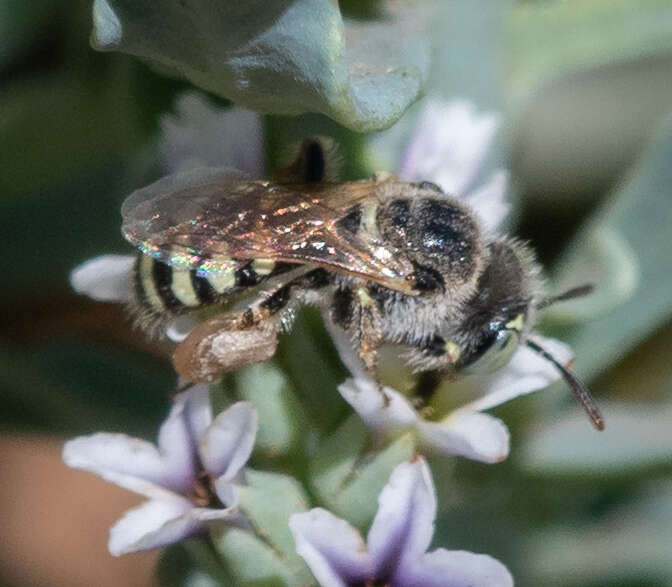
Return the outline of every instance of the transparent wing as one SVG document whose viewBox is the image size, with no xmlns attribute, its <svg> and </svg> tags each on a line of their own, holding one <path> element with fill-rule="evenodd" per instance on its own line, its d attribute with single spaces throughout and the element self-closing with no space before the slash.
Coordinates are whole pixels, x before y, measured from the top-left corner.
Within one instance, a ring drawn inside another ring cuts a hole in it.
<svg viewBox="0 0 672 587">
<path fill-rule="evenodd" d="M 279 261 L 314 265 L 376 281 L 393 289 L 413 294 L 409 277 L 413 269 L 401 254 L 367 234 L 354 234 L 337 224 L 349 208 L 373 196 L 376 186 L 374 182 L 324 183 L 301 185 L 282 185 L 260 180 L 248 180 L 236 170 L 204 168 L 170 176 L 131 194 L 122 207 L 123 235 L 145 253 L 171 265 L 204 271 L 220 271 L 230 267 L 231 259 L 270 258 Z"/>
</svg>

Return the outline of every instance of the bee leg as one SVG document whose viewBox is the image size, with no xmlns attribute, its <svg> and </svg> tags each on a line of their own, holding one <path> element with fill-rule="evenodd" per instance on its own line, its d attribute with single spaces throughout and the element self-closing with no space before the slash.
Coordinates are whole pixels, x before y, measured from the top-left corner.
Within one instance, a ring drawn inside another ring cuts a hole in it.
<svg viewBox="0 0 672 587">
<path fill-rule="evenodd" d="M 277 348 L 279 332 L 287 329 L 293 316 L 290 304 L 292 290 L 301 283 L 301 276 L 293 281 L 282 284 L 265 293 L 243 311 L 222 313 L 213 317 L 194 328 L 187 337 L 176 349 L 173 355 L 173 363 L 176 370 L 183 377 L 194 382 L 210 382 L 220 377 L 224 373 L 233 371 L 246 365 L 264 361 L 273 357 Z"/>
<path fill-rule="evenodd" d="M 338 158 L 333 140 L 327 137 L 313 137 L 302 141 L 298 147 L 298 152 L 292 163 L 277 170 L 273 176 L 273 180 L 278 183 L 315 183 L 325 181 L 336 181 L 338 174 Z"/>
<path fill-rule="evenodd" d="M 369 376 L 376 382 L 378 390 L 383 398 L 383 407 L 388 407 L 390 403 L 390 398 L 377 378 L 378 350 L 383 341 L 380 310 L 371 297 L 366 288 L 360 287 L 356 291 L 359 309 L 358 337 L 359 345 L 359 355 Z"/>
<path fill-rule="evenodd" d="M 264 320 L 255 320 L 252 310 L 248 308 L 241 312 L 229 312 L 217 315 L 198 325 L 176 349 L 172 357 L 174 366 L 179 375 L 195 383 L 212 382 L 227 372 L 233 371 L 246 365 L 264 361 L 274 356 L 278 343 L 277 336 L 281 328 L 279 319 Z"/>
</svg>

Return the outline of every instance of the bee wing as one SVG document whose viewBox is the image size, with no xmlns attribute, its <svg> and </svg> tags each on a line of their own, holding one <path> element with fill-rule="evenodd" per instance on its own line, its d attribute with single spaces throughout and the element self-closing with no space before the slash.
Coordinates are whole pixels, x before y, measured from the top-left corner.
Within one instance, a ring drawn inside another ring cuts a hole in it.
<svg viewBox="0 0 672 587">
<path fill-rule="evenodd" d="M 408 277 L 412 272 L 412 266 L 401 256 L 374 237 L 364 233 L 354 234 L 337 224 L 349 208 L 373 196 L 376 186 L 374 182 L 324 183 L 300 185 L 283 185 L 246 179 L 241 173 L 230 169 L 205 168 L 166 177 L 130 195 L 122 206 L 123 235 L 144 253 L 174 266 L 205 271 L 221 271 L 231 267 L 232 259 L 269 258 L 278 261 L 313 265 L 375 281 L 398 291 L 414 293 Z"/>
</svg>

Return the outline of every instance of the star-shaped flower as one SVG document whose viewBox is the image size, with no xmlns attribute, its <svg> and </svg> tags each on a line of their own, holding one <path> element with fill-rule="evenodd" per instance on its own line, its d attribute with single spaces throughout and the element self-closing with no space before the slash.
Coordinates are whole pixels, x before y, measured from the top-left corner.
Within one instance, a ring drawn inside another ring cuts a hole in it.
<svg viewBox="0 0 672 587">
<path fill-rule="evenodd" d="M 488 463 L 495 463 L 504 460 L 509 454 L 509 431 L 501 420 L 483 412 L 517 397 L 543 389 L 561 377 L 553 365 L 525 346 L 521 346 L 514 355 L 509 364 L 494 374 L 471 376 L 471 388 L 478 390 L 478 398 L 440 414 L 432 414 L 432 419 L 427 419 L 415 409 L 407 397 L 390 387 L 384 387 L 382 393 L 377 384 L 356 367 L 351 367 L 354 376 L 339 386 L 340 393 L 355 410 L 370 429 L 379 443 L 412 431 L 420 450 L 430 453 L 460 456 Z M 568 362 L 572 356 L 569 348 L 556 340 L 535 336 L 538 341 L 562 362 Z M 336 341 L 341 357 L 352 351 Z M 352 357 L 345 361 L 349 366 L 354 364 Z"/>
<path fill-rule="evenodd" d="M 68 466 L 89 471 L 124 488 L 147 497 L 148 501 L 129 511 L 111 528 L 108 547 L 113 556 L 160 547 L 203 533 L 212 522 L 244 523 L 238 510 L 232 484 L 240 476 L 254 445 L 257 428 L 257 412 L 249 402 L 238 402 L 213 419 L 207 386 L 199 385 L 177 395 L 169 415 L 160 428 L 157 445 L 122 434 L 100 433 L 69 440 L 63 448 L 63 460 Z"/>
<path fill-rule="evenodd" d="M 442 548 L 426 553 L 432 538 L 437 505 L 435 492 L 429 469 L 421 456 L 396 467 L 378 499 L 379 507 L 365 543 L 358 532 L 345 521 L 320 508 L 292 515 L 289 524 L 296 543 L 297 551 L 305 560 L 322 587 L 343 587 L 355 585 L 388 585 L 392 587 L 507 587 L 513 585 L 513 579 L 504 565 L 490 556 L 463 551 L 450 551 Z"/>
<path fill-rule="evenodd" d="M 422 417 L 404 395 L 388 387 L 382 395 L 377 385 L 365 374 L 349 340 L 330 324 L 331 333 L 340 355 L 353 376 L 338 388 L 341 393 L 367 424 L 379 441 L 411 431 L 415 433 L 419 447 L 428 452 L 457 455 L 489 463 L 499 462 L 509 454 L 509 432 L 503 421 L 481 412 L 517 397 L 542 389 L 561 377 L 552 364 L 524 346 L 519 348 L 507 366 L 492 375 L 470 377 L 471 386 L 479 391 L 476 400 L 433 414 L 431 421 Z M 479 113 L 473 104 L 463 100 L 444 102 L 431 98 L 425 103 L 414 132 L 401 156 L 398 173 L 401 178 L 434 182 L 446 192 L 467 202 L 477 215 L 485 232 L 497 230 L 505 219 L 510 207 L 506 199 L 508 172 L 497 169 L 483 186 L 476 186 L 497 128 L 497 116 L 492 113 Z M 562 364 L 571 360 L 571 350 L 559 341 L 535 337 Z"/>
<path fill-rule="evenodd" d="M 401 155 L 397 170 L 398 177 L 415 181 L 430 181 L 441 187 L 445 193 L 461 198 L 477 212 L 484 230 L 493 230 L 500 226 L 509 211 L 506 195 L 508 184 L 508 171 L 501 169 L 496 169 L 485 183 L 477 187 L 476 183 L 482 173 L 483 164 L 487 157 L 498 125 L 498 116 L 494 113 L 479 113 L 473 104 L 465 100 L 442 101 L 437 99 L 428 99 L 423 106 L 413 133 Z"/>
<path fill-rule="evenodd" d="M 221 109 L 214 106 L 199 93 L 189 92 L 182 95 L 176 103 L 176 115 L 164 115 L 161 120 L 160 148 L 165 172 L 170 173 L 211 166 L 234 168 L 256 178 L 263 176 L 264 164 L 263 136 L 261 118 L 258 114 L 239 107 Z M 72 271 L 70 281 L 74 290 L 97 301 L 129 303 L 132 297 L 132 277 L 135 255 L 117 255 L 107 254 L 87 260 Z M 179 316 L 166 325 L 166 337 L 175 342 L 181 342 L 198 322 L 191 316 Z M 225 140 L 232 137 L 236 140 Z"/>
</svg>

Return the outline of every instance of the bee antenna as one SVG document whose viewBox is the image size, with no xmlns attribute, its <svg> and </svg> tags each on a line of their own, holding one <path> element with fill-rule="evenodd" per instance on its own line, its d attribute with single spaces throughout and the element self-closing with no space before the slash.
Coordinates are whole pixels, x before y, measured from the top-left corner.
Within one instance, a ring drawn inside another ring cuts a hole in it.
<svg viewBox="0 0 672 587">
<path fill-rule="evenodd" d="M 560 294 L 545 298 L 538 303 L 535 307 L 539 310 L 543 309 L 555 303 L 587 295 L 593 292 L 595 288 L 595 285 L 591 283 L 587 283 L 570 289 Z"/>
<path fill-rule="evenodd" d="M 579 380 L 577 376 L 540 346 L 533 341 L 528 339 L 526 345 L 545 359 L 552 363 L 559 371 L 564 379 L 568 384 L 590 418 L 595 428 L 599 430 L 603 430 L 605 426 L 603 418 L 590 392 L 583 382 Z"/>
</svg>

